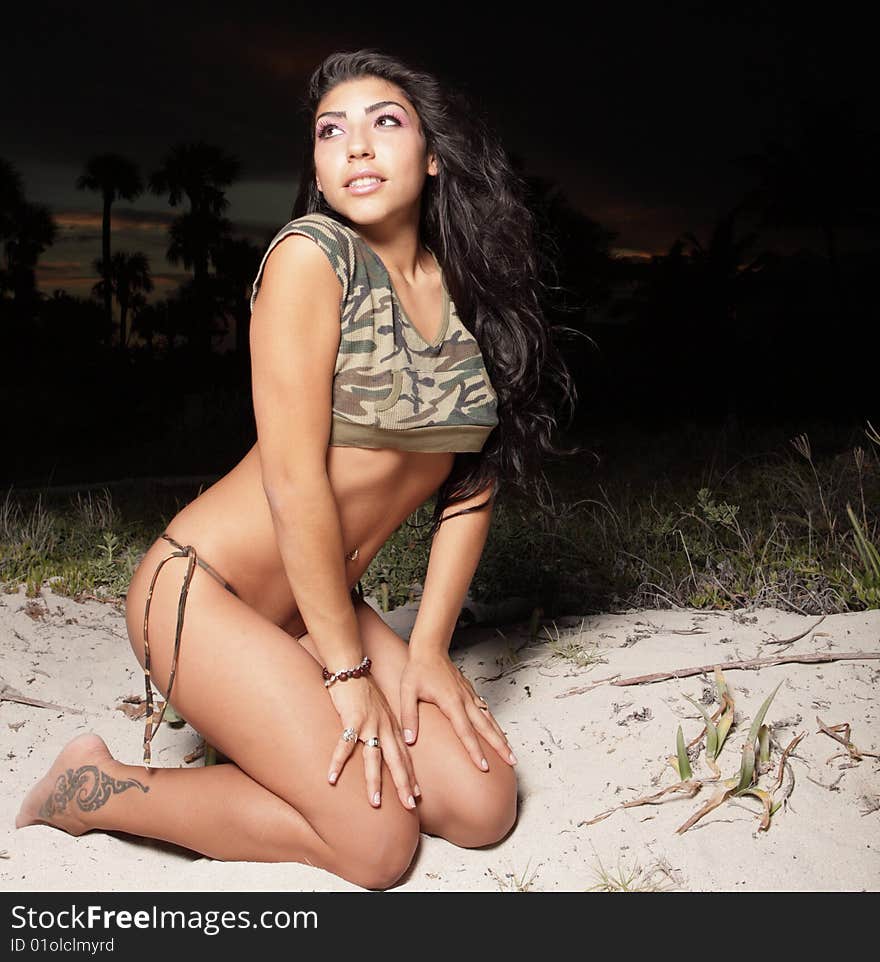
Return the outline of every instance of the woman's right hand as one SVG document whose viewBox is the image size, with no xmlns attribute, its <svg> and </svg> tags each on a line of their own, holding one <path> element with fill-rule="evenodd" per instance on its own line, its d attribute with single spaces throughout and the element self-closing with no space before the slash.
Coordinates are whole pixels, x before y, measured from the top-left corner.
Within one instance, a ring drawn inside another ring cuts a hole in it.
<svg viewBox="0 0 880 962">
<path fill-rule="evenodd" d="M 384 755 L 402 803 L 408 810 L 415 809 L 414 795 L 418 794 L 412 762 L 398 722 L 385 697 L 369 674 L 357 678 L 350 677 L 344 681 L 335 681 L 327 690 L 339 714 L 343 729 L 350 727 L 357 732 L 357 740 L 344 741 L 341 733 L 331 758 L 328 780 L 333 784 L 358 743 L 367 743 L 371 737 L 379 736 L 379 748 L 364 744 L 363 749 L 367 791 L 370 803 L 376 807 L 380 804 L 382 775 L 381 764 Z"/>
</svg>

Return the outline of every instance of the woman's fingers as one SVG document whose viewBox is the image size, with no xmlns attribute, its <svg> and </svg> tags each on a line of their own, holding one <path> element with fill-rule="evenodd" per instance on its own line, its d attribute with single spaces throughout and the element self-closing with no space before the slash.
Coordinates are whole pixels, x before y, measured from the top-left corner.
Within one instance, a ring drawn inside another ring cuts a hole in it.
<svg viewBox="0 0 880 962">
<path fill-rule="evenodd" d="M 411 792 L 416 799 L 421 793 L 416 782 L 414 768 L 408 747 L 399 730 L 396 726 L 392 726 L 392 732 L 399 750 L 401 759 L 407 775 L 407 785 L 411 787 Z"/>
<path fill-rule="evenodd" d="M 511 758 L 513 753 L 501 728 L 488 710 L 478 708 L 474 704 L 468 708 L 468 714 L 475 728 L 495 749 L 501 758 L 509 764 L 515 764 Z"/>
<path fill-rule="evenodd" d="M 392 726 L 388 725 L 382 743 L 384 751 L 384 759 L 387 764 L 402 804 L 410 810 L 415 808 L 414 788 L 415 780 L 410 760 L 397 735 Z"/>
<path fill-rule="evenodd" d="M 382 792 L 382 757 L 387 763 L 402 803 L 408 809 L 415 809 L 415 777 L 411 761 L 400 738 L 390 725 L 383 736 L 360 736 L 347 741 L 341 736 L 331 758 L 328 780 L 333 784 L 337 782 L 339 775 L 357 743 L 362 743 L 365 772 L 365 781 L 369 803 L 374 807 L 380 807 Z M 372 744 L 373 740 L 378 741 L 378 745 Z"/>
<path fill-rule="evenodd" d="M 381 801 L 381 766 L 383 746 L 378 736 L 373 737 L 365 735 L 363 750 L 367 792 L 370 804 L 378 808 Z M 379 742 L 378 746 L 370 743 L 371 741 Z"/>
<path fill-rule="evenodd" d="M 347 732 L 350 736 L 354 730 L 348 728 L 340 735 L 331 757 L 330 767 L 328 773 L 328 781 L 332 784 L 336 784 L 343 767 L 348 759 L 351 755 L 357 742 L 355 737 L 351 737 L 348 741 L 345 737 Z"/>
<path fill-rule="evenodd" d="M 480 714 L 485 718 L 495 731 L 504 741 L 505 750 L 501 753 L 503 758 L 512 764 L 516 763 L 513 752 L 505 732 L 487 707 L 484 700 L 480 700 L 477 706 L 480 710 Z M 479 700 L 481 696 L 477 696 Z M 510 758 L 511 754 L 514 758 Z"/>
<path fill-rule="evenodd" d="M 475 729 L 460 703 L 448 716 L 457 735 L 464 745 L 468 753 L 478 768 L 483 771 L 488 771 L 489 766 L 477 739 Z"/>
</svg>

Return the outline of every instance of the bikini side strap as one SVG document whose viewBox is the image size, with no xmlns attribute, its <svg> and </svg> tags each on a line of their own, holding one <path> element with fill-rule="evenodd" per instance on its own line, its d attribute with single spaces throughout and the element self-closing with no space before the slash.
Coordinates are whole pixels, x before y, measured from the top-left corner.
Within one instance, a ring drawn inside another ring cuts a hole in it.
<svg viewBox="0 0 880 962">
<path fill-rule="evenodd" d="M 192 546 L 188 546 L 189 550 L 182 549 L 174 552 L 160 562 L 153 574 L 146 599 L 144 622 L 144 660 L 146 707 L 144 742 L 144 764 L 149 767 L 151 760 L 150 742 L 161 724 L 170 696 L 176 671 L 178 655 L 181 640 L 185 602 L 197 558 L 195 550 Z M 178 604 L 178 614 L 172 662 L 167 693 L 157 721 L 153 723 L 154 711 L 151 680 L 151 661 L 149 645 L 148 628 L 149 614 L 155 583 L 164 564 L 176 557 L 188 557 L 188 564 Z M 173 541 L 169 536 L 166 540 Z"/>
<path fill-rule="evenodd" d="M 205 570 L 229 591 L 237 597 L 239 596 L 231 584 L 224 579 L 208 562 L 196 556 L 196 563 Z M 160 536 L 172 544 L 181 552 L 186 553 L 189 546 L 182 545 L 165 532 Z"/>
</svg>

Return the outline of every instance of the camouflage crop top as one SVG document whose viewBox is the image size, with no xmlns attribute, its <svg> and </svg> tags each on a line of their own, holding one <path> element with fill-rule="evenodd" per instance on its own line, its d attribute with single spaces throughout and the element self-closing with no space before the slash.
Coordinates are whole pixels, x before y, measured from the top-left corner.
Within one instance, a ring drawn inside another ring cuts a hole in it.
<svg viewBox="0 0 880 962">
<path fill-rule="evenodd" d="M 394 291 L 388 272 L 379 257 L 354 230 L 326 215 L 312 213 L 288 222 L 271 241 L 254 280 L 250 307 L 253 312 L 265 263 L 272 249 L 284 238 L 297 232 L 313 239 L 327 256 L 341 284 L 341 339 L 334 372 L 331 445 L 423 451 L 478 452 L 497 423 L 497 396 L 489 379 L 478 343 L 462 323 L 443 279 L 442 321 L 434 343 L 427 342 L 408 319 Z"/>
</svg>

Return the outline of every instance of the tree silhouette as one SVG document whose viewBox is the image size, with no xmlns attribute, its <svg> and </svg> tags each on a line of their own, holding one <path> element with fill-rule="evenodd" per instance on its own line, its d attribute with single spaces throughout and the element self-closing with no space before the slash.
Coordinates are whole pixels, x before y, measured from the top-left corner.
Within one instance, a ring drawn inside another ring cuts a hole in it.
<svg viewBox="0 0 880 962">
<path fill-rule="evenodd" d="M 236 353 L 242 362 L 248 358 L 248 348 L 251 286 L 258 270 L 262 254 L 261 249 L 245 238 L 225 238 L 215 251 L 216 288 L 223 310 L 234 318 L 236 330 Z"/>
<path fill-rule="evenodd" d="M 24 201 L 24 194 L 22 178 L 16 168 L 7 160 L 0 158 L 0 243 L 4 244 L 11 235 L 17 210 Z M 5 290 L 10 289 L 10 281 L 8 271 L 0 264 L 0 296 Z"/>
<path fill-rule="evenodd" d="M 80 190 L 91 190 L 101 193 L 103 205 L 102 226 L 102 255 L 100 262 L 109 270 L 112 263 L 111 254 L 111 206 L 118 198 L 132 201 L 143 192 L 143 185 L 137 166 L 123 156 L 113 153 L 105 153 L 89 158 L 84 171 L 77 179 L 76 188 Z M 102 274 L 104 282 L 103 291 L 109 345 L 112 335 L 112 284 L 107 274 Z"/>
<path fill-rule="evenodd" d="M 524 183 L 526 203 L 533 214 L 540 234 L 541 266 L 543 278 L 551 294 L 544 306 L 548 313 L 564 317 L 570 313 L 584 321 L 608 303 L 611 296 L 612 260 L 609 248 L 618 235 L 573 206 L 559 185 L 553 180 L 536 175 L 528 175 L 523 172 L 524 162 L 514 153 L 512 159 Z"/>
<path fill-rule="evenodd" d="M 174 305 L 172 301 L 163 299 L 138 307 L 134 312 L 132 322 L 132 331 L 140 336 L 147 345 L 148 350 L 152 353 L 154 349 L 154 341 L 157 335 L 165 337 L 169 352 L 173 347 L 177 321 L 174 315 Z"/>
<path fill-rule="evenodd" d="M 141 292 L 152 292 L 153 287 L 148 258 L 141 252 L 133 252 L 117 251 L 112 258 L 109 272 L 105 270 L 103 263 L 99 259 L 94 262 L 95 270 L 105 278 L 93 286 L 93 293 L 106 300 L 107 293 L 106 286 L 109 282 L 111 295 L 115 295 L 120 311 L 120 330 L 119 347 L 124 350 L 127 344 L 126 322 L 128 311 L 131 307 L 141 306 L 139 299 Z"/>
<path fill-rule="evenodd" d="M 214 262 L 217 248 L 227 239 L 231 230 L 231 224 L 227 219 L 207 211 L 189 211 L 178 216 L 169 227 L 170 240 L 166 256 L 172 264 L 183 263 L 186 268 L 193 270 L 196 285 L 203 283 L 208 275 L 208 261 Z"/>
<path fill-rule="evenodd" d="M 717 393 L 726 399 L 727 427 L 732 430 L 738 423 L 736 399 L 736 372 L 741 362 L 742 348 L 748 339 L 738 315 L 738 310 L 754 274 L 763 269 L 767 259 L 766 252 L 753 256 L 748 253 L 760 238 L 757 231 L 749 231 L 736 236 L 736 220 L 744 210 L 738 205 L 727 213 L 720 216 L 713 227 L 708 244 L 704 246 L 692 231 L 684 233 L 681 238 L 691 249 L 685 252 L 690 261 L 689 282 L 692 286 L 692 303 L 696 311 L 691 319 L 696 330 L 692 332 L 718 367 Z"/>
<path fill-rule="evenodd" d="M 632 380 L 651 393 L 662 391 L 664 401 L 726 412 L 729 427 L 735 427 L 738 417 L 736 390 L 741 382 L 743 351 L 752 335 L 739 310 L 754 288 L 754 279 L 766 266 L 769 255 L 752 251 L 760 236 L 755 230 L 737 231 L 737 223 L 744 211 L 740 204 L 717 218 L 705 243 L 692 232 L 682 233 L 665 253 L 638 267 L 639 278 L 632 292 L 618 299 L 613 313 L 628 316 L 632 337 L 641 349 L 632 357 L 642 368 L 634 371 Z"/>
<path fill-rule="evenodd" d="M 24 309 L 31 309 L 36 299 L 35 267 L 40 255 L 53 243 L 57 233 L 57 224 L 47 206 L 21 201 L 12 212 L 12 220 L 7 229 L 4 247 L 6 266 L 4 284 L 6 288 L 12 291 L 16 304 Z"/>
<path fill-rule="evenodd" d="M 861 112 L 856 99 L 836 103 L 802 104 L 795 110 L 793 122 L 779 135 L 765 136 L 762 152 L 738 157 L 735 163 L 755 176 L 757 183 L 747 194 L 744 204 L 762 215 L 758 230 L 768 227 L 820 228 L 829 264 L 832 290 L 841 321 L 848 316 L 847 296 L 840 265 L 838 236 L 841 228 L 875 226 L 880 222 L 880 206 L 876 175 L 880 152 L 880 132 L 864 126 Z"/>
<path fill-rule="evenodd" d="M 752 272 L 761 269 L 765 258 L 763 253 L 751 259 L 748 253 L 755 245 L 759 237 L 758 231 L 749 231 L 737 237 L 735 227 L 737 218 L 743 211 L 738 205 L 718 218 L 712 230 L 708 244 L 704 246 L 692 231 L 680 235 L 690 247 L 686 252 L 692 263 L 691 282 L 697 286 L 697 299 L 706 313 L 706 319 L 712 322 L 720 332 L 720 341 L 726 340 L 729 334 L 736 334 L 737 306 L 741 298 L 743 288 Z"/>
<path fill-rule="evenodd" d="M 49 354 L 60 360 L 61 366 L 67 369 L 83 370 L 78 363 L 85 358 L 95 358 L 106 334 L 103 307 L 92 299 L 72 296 L 63 290 L 55 289 L 51 295 L 41 300 L 39 319 L 38 351 L 46 361 L 50 361 Z"/>
<path fill-rule="evenodd" d="M 12 163 L 0 157 L 0 240 L 5 239 L 12 224 L 15 210 L 24 200 L 23 182 L 21 176 Z"/>
<path fill-rule="evenodd" d="M 216 250 L 230 230 L 229 222 L 222 216 L 229 204 L 224 191 L 240 175 L 240 162 L 220 148 L 200 141 L 175 145 L 149 180 L 150 190 L 159 195 L 167 195 L 170 206 L 178 206 L 186 196 L 189 202 L 189 211 L 175 219 L 170 228 L 170 241 L 167 257 L 173 264 L 181 261 L 193 271 L 193 291 L 196 308 L 194 338 L 202 354 L 210 353 L 211 345 L 213 312 L 210 308 L 208 271 Z"/>
</svg>

